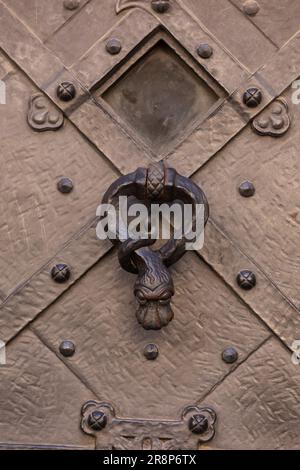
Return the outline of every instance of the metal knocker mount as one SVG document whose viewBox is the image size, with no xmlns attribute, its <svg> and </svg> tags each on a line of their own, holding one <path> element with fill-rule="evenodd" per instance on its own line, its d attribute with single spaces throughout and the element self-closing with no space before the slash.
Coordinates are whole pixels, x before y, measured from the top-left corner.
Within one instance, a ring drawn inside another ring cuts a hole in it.
<svg viewBox="0 0 300 470">
<path fill-rule="evenodd" d="M 170 322 L 174 315 L 170 305 L 171 299 L 174 294 L 174 285 L 168 267 L 175 263 L 185 254 L 187 240 L 191 241 L 188 232 L 179 239 L 172 238 L 158 249 L 151 247 L 157 241 L 150 238 L 141 238 L 135 239 L 121 236 L 120 230 L 117 230 L 116 239 L 110 241 L 118 246 L 118 256 L 121 267 L 131 273 L 137 274 L 134 290 L 138 305 L 136 315 L 139 322 L 145 329 L 159 330 Z M 175 169 L 168 167 L 162 162 L 152 164 L 147 168 L 139 168 L 134 172 L 121 177 L 111 185 L 105 194 L 102 201 L 103 204 L 111 204 L 116 207 L 119 196 L 125 196 L 151 206 L 152 203 L 159 204 L 165 203 L 170 204 L 175 201 L 193 206 L 193 212 L 190 227 L 191 234 L 196 223 L 196 209 L 200 204 L 204 209 L 204 228 L 209 216 L 209 208 L 207 200 L 202 190 L 189 179 L 177 173 Z"/>
</svg>

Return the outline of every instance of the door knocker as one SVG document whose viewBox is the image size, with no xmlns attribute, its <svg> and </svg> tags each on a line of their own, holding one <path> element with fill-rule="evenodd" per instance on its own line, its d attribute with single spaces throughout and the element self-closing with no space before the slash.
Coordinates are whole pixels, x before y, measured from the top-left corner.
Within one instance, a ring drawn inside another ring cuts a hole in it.
<svg viewBox="0 0 300 470">
<path fill-rule="evenodd" d="M 136 314 L 138 322 L 146 329 L 158 330 L 167 325 L 172 319 L 174 315 L 170 304 L 174 291 L 174 286 L 168 267 L 175 263 L 185 254 L 187 242 L 191 242 L 190 234 L 194 233 L 197 213 L 196 208 L 202 206 L 203 216 L 202 233 L 209 216 L 209 206 L 204 193 L 196 184 L 189 179 L 177 173 L 175 169 L 168 167 L 162 162 L 152 164 L 147 168 L 139 168 L 134 172 L 121 177 L 111 185 L 103 197 L 102 204 L 110 204 L 117 208 L 117 199 L 122 196 L 142 202 L 150 208 L 152 204 L 171 204 L 177 201 L 182 205 L 188 204 L 193 208 L 189 228 L 180 239 L 172 237 L 157 249 L 153 246 L 156 240 L 149 237 L 133 239 L 128 233 L 121 235 L 120 226 L 116 232 L 116 237 L 110 241 L 118 247 L 118 256 L 121 267 L 131 273 L 138 274 L 134 287 L 134 294 L 137 300 L 137 309 Z"/>
</svg>

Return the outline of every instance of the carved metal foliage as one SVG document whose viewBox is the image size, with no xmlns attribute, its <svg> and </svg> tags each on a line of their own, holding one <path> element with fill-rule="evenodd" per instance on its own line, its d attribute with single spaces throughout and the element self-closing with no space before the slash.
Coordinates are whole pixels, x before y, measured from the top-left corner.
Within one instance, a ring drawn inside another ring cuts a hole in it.
<svg viewBox="0 0 300 470">
<path fill-rule="evenodd" d="M 27 117 L 29 125 L 36 131 L 40 131 L 57 130 L 63 125 L 64 119 L 63 113 L 50 102 L 43 94 L 39 93 L 39 94 L 34 95 L 30 98 L 29 103 L 28 117 Z"/>
<path fill-rule="evenodd" d="M 179 419 L 173 420 L 148 420 L 129 418 L 123 419 L 116 416 L 115 410 L 111 404 L 103 402 L 97 402 L 92 400 L 87 402 L 82 406 L 81 415 L 81 428 L 84 433 L 97 437 L 97 449 L 107 450 L 193 450 L 198 448 L 199 444 L 210 441 L 214 437 L 215 431 L 216 414 L 213 409 L 207 407 L 189 406 L 184 409 Z M 189 424 L 198 417 L 201 417 L 205 423 L 205 427 L 198 434 L 192 431 Z"/>
<path fill-rule="evenodd" d="M 129 196 L 141 201 L 147 201 L 151 207 L 151 203 L 165 203 L 169 204 L 176 200 L 191 204 L 193 208 L 193 215 L 186 233 L 179 239 L 170 238 L 161 248 L 154 250 L 150 246 L 156 242 L 156 238 L 131 239 L 125 226 L 121 233 L 121 227 L 118 228 L 116 235 L 117 239 L 111 241 L 118 246 L 118 253 L 121 266 L 127 271 L 138 275 L 134 288 L 134 292 L 138 305 L 136 315 L 139 322 L 146 329 L 158 330 L 167 325 L 172 319 L 174 315 L 170 305 L 171 299 L 174 294 L 174 285 L 168 267 L 175 263 L 185 254 L 187 241 L 192 242 L 190 238 L 195 228 L 197 212 L 195 206 L 204 205 L 204 226 L 209 218 L 209 206 L 203 191 L 189 179 L 178 174 L 174 169 L 166 167 L 163 162 L 151 164 L 148 168 L 139 168 L 134 172 L 120 178 L 112 184 L 103 197 L 103 204 L 113 204 L 117 206 L 119 196 Z M 127 239 L 124 241 L 125 229 L 127 233 Z"/>
<path fill-rule="evenodd" d="M 285 134 L 288 130 L 290 126 L 291 120 L 289 114 L 289 110 L 288 105 L 286 101 L 283 97 L 279 97 L 273 102 L 257 117 L 253 120 L 252 124 L 252 128 L 259 134 L 263 136 L 269 135 L 267 136 L 277 137 Z"/>
</svg>

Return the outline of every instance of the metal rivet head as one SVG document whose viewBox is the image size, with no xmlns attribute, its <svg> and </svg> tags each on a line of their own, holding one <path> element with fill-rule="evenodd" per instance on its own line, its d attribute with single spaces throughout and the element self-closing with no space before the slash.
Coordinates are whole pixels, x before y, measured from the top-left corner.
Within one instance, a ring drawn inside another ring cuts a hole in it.
<svg viewBox="0 0 300 470">
<path fill-rule="evenodd" d="M 169 9 L 170 5 L 169 0 L 152 0 L 151 5 L 153 10 L 159 13 L 163 13 L 167 11 Z"/>
<path fill-rule="evenodd" d="M 211 57 L 213 53 L 213 49 L 212 48 L 209 44 L 203 43 L 199 45 L 197 49 L 197 52 L 200 57 L 206 59 Z"/>
<path fill-rule="evenodd" d="M 252 108 L 256 107 L 261 103 L 262 99 L 262 94 L 260 90 L 258 88 L 252 87 L 253 88 L 249 88 L 244 94 L 243 97 L 243 101 L 245 105 Z"/>
<path fill-rule="evenodd" d="M 57 95 L 60 100 L 63 101 L 67 102 L 70 101 L 75 98 L 76 94 L 76 90 L 74 85 L 72 83 L 68 82 L 63 82 L 58 86 L 57 91 Z"/>
<path fill-rule="evenodd" d="M 144 349 L 144 356 L 149 360 L 154 360 L 158 357 L 159 353 L 158 347 L 154 344 L 150 343 L 151 344 L 146 345 Z"/>
<path fill-rule="evenodd" d="M 255 274 L 251 271 L 247 270 L 242 270 L 237 276 L 237 282 L 239 286 L 240 287 L 245 290 L 251 290 L 256 284 L 256 278 Z"/>
<path fill-rule="evenodd" d="M 80 0 L 64 0 L 63 4 L 65 8 L 69 10 L 73 10 L 77 9 L 80 5 Z"/>
<path fill-rule="evenodd" d="M 237 361 L 238 357 L 238 353 L 236 349 L 232 347 L 228 347 L 223 351 L 222 356 L 222 358 L 225 363 L 231 364 Z"/>
<path fill-rule="evenodd" d="M 88 418 L 87 422 L 90 428 L 96 431 L 100 431 L 100 430 L 104 429 L 107 424 L 107 418 L 105 414 L 103 412 L 96 410 L 97 411 L 93 411 L 88 417 Z"/>
<path fill-rule="evenodd" d="M 60 353 L 65 357 L 70 357 L 74 355 L 75 351 L 75 345 L 72 341 L 66 340 L 60 344 L 59 349 Z"/>
<path fill-rule="evenodd" d="M 243 5 L 243 9 L 244 13 L 250 16 L 255 16 L 258 12 L 260 8 L 258 3 L 254 0 L 246 0 Z"/>
<path fill-rule="evenodd" d="M 122 48 L 122 46 L 121 41 L 115 38 L 112 38 L 108 40 L 106 44 L 106 48 L 107 52 L 113 55 L 119 54 Z"/>
<path fill-rule="evenodd" d="M 241 184 L 239 187 L 239 192 L 241 196 L 246 198 L 251 197 L 255 194 L 255 189 L 254 184 L 248 181 L 246 181 L 242 183 Z"/>
<path fill-rule="evenodd" d="M 64 264 L 61 263 L 54 266 L 51 271 L 51 275 L 53 280 L 58 283 L 64 283 L 68 281 L 70 277 L 71 273 L 69 267 L 65 264 Z"/>
<path fill-rule="evenodd" d="M 208 419 L 203 415 L 199 414 L 191 417 L 188 424 L 189 430 L 195 434 L 202 434 L 206 432 L 208 428 Z"/>
<path fill-rule="evenodd" d="M 70 193 L 73 189 L 73 183 L 71 179 L 67 177 L 63 177 L 58 181 L 57 186 L 58 189 L 61 193 L 66 194 Z"/>
</svg>

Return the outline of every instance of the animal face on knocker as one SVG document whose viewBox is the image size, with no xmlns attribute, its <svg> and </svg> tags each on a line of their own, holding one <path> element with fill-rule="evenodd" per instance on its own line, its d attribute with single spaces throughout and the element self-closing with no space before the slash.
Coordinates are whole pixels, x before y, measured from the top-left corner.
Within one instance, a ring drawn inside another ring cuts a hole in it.
<svg viewBox="0 0 300 470">
<path fill-rule="evenodd" d="M 172 279 L 168 270 L 164 264 L 159 253 L 146 248 L 137 250 L 134 255 L 134 259 L 138 270 L 138 276 L 134 288 L 134 292 L 137 302 L 137 310 L 136 315 L 139 322 L 145 329 L 149 329 L 158 330 L 165 326 L 172 320 L 174 315 L 171 306 L 171 299 L 174 294 L 174 288 Z"/>
</svg>

